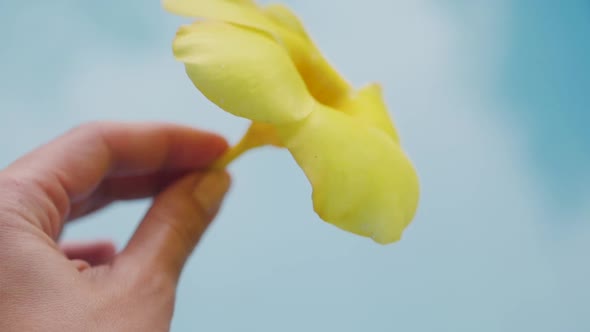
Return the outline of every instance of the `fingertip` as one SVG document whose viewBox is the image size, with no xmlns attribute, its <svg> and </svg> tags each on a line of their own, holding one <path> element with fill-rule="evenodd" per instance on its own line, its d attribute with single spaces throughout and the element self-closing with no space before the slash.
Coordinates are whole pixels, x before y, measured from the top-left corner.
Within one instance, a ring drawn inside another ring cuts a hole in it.
<svg viewBox="0 0 590 332">
<path fill-rule="evenodd" d="M 178 132 L 173 140 L 174 141 L 183 143 L 171 144 L 166 163 L 164 168 L 168 168 L 172 167 L 193 169 L 206 168 L 220 158 L 229 148 L 229 143 L 224 137 L 215 133 L 192 128 L 189 132 L 185 131 L 184 134 Z M 185 136 L 182 138 L 179 136 Z"/>
</svg>

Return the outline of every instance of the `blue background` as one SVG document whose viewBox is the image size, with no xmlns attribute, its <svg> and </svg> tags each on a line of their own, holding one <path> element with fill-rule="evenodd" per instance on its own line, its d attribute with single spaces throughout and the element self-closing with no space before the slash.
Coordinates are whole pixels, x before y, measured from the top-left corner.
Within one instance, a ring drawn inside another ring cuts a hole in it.
<svg viewBox="0 0 590 332">
<path fill-rule="evenodd" d="M 309 184 L 285 151 L 266 148 L 248 154 L 231 166 L 234 183 L 223 210 L 189 262 L 182 279 L 173 331 L 590 331 L 590 269 L 587 258 L 590 247 L 590 134 L 587 129 L 590 118 L 590 6 L 587 0 L 551 1 L 452 1 L 422 0 L 312 1 L 286 1 L 301 17 L 314 39 L 336 67 L 357 86 L 373 80 L 381 82 L 405 147 L 419 170 L 423 194 L 418 214 L 399 243 L 383 247 L 325 224 L 312 212 Z M 235 142 L 248 123 L 221 112 L 196 91 L 171 53 L 171 41 L 182 20 L 162 10 L 158 1 L 7 1 L 0 2 L 0 165 L 5 166 L 19 156 L 76 125 L 95 119 L 172 121 L 219 131 Z M 150 202 L 121 203 L 68 227 L 65 239 L 112 238 L 122 247 Z"/>
</svg>

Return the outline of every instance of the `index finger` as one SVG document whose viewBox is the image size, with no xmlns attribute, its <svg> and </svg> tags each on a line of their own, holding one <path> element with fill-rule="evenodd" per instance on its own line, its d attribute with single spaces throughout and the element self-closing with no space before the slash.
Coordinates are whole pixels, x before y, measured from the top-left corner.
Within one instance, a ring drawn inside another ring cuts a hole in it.
<svg viewBox="0 0 590 332">
<path fill-rule="evenodd" d="M 226 141 L 220 136 L 188 127 L 173 124 L 151 123 L 123 123 L 101 122 L 83 125 L 70 131 L 53 141 L 35 150 L 16 161 L 5 170 L 5 175 L 39 188 L 42 196 L 38 203 L 48 205 L 41 208 L 49 215 L 53 215 L 54 225 L 49 225 L 55 239 L 55 230 L 61 230 L 61 224 L 67 216 L 71 204 L 87 198 L 105 177 L 112 175 L 141 175 L 165 169 L 194 169 L 205 168 L 221 156 L 227 147 Z M 57 211 L 51 212 L 52 204 Z"/>
</svg>

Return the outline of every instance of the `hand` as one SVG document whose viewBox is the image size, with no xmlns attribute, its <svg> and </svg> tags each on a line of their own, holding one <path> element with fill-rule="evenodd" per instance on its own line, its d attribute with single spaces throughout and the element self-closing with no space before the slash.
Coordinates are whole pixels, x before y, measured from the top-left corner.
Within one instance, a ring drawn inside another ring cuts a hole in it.
<svg viewBox="0 0 590 332">
<path fill-rule="evenodd" d="M 146 124 L 97 123 L 81 126 L 18 160 L 0 173 L 0 331 L 168 331 L 172 317 L 177 283 L 185 262 L 219 208 L 230 181 L 227 173 L 205 171 L 227 149 L 227 143 L 219 136 L 176 125 Z M 153 204 L 127 245 L 119 254 L 109 242 L 59 247 L 57 241 L 65 223 L 102 208 L 114 201 L 132 199 L 155 196 Z"/>
</svg>

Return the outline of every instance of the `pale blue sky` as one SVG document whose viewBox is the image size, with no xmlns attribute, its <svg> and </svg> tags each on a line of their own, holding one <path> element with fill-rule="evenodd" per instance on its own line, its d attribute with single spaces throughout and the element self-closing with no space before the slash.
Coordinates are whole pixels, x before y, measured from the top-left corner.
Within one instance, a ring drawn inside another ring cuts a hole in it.
<svg viewBox="0 0 590 332">
<path fill-rule="evenodd" d="M 247 154 L 232 166 L 234 186 L 219 217 L 191 259 L 183 276 L 173 329 L 181 331 L 590 331 L 590 270 L 586 257 L 590 249 L 590 171 L 589 98 L 590 7 L 585 0 L 560 1 L 453 1 L 423 0 L 311 1 L 286 1 L 296 10 L 323 51 L 346 77 L 358 86 L 373 80 L 381 82 L 404 143 L 420 174 L 423 195 L 417 217 L 398 244 L 383 246 L 341 231 L 321 221 L 312 211 L 309 184 L 286 152 L 269 148 Z M 0 2 L 0 165 L 5 165 L 22 154 L 75 125 L 92 119 L 173 121 L 219 131 L 235 142 L 247 124 L 220 111 L 197 92 L 171 55 L 170 42 L 181 20 L 163 11 L 158 1 L 9 1 Z M 123 246 L 147 206 L 147 201 L 116 205 L 69 228 L 65 237 L 70 239 L 111 237 Z"/>
</svg>

